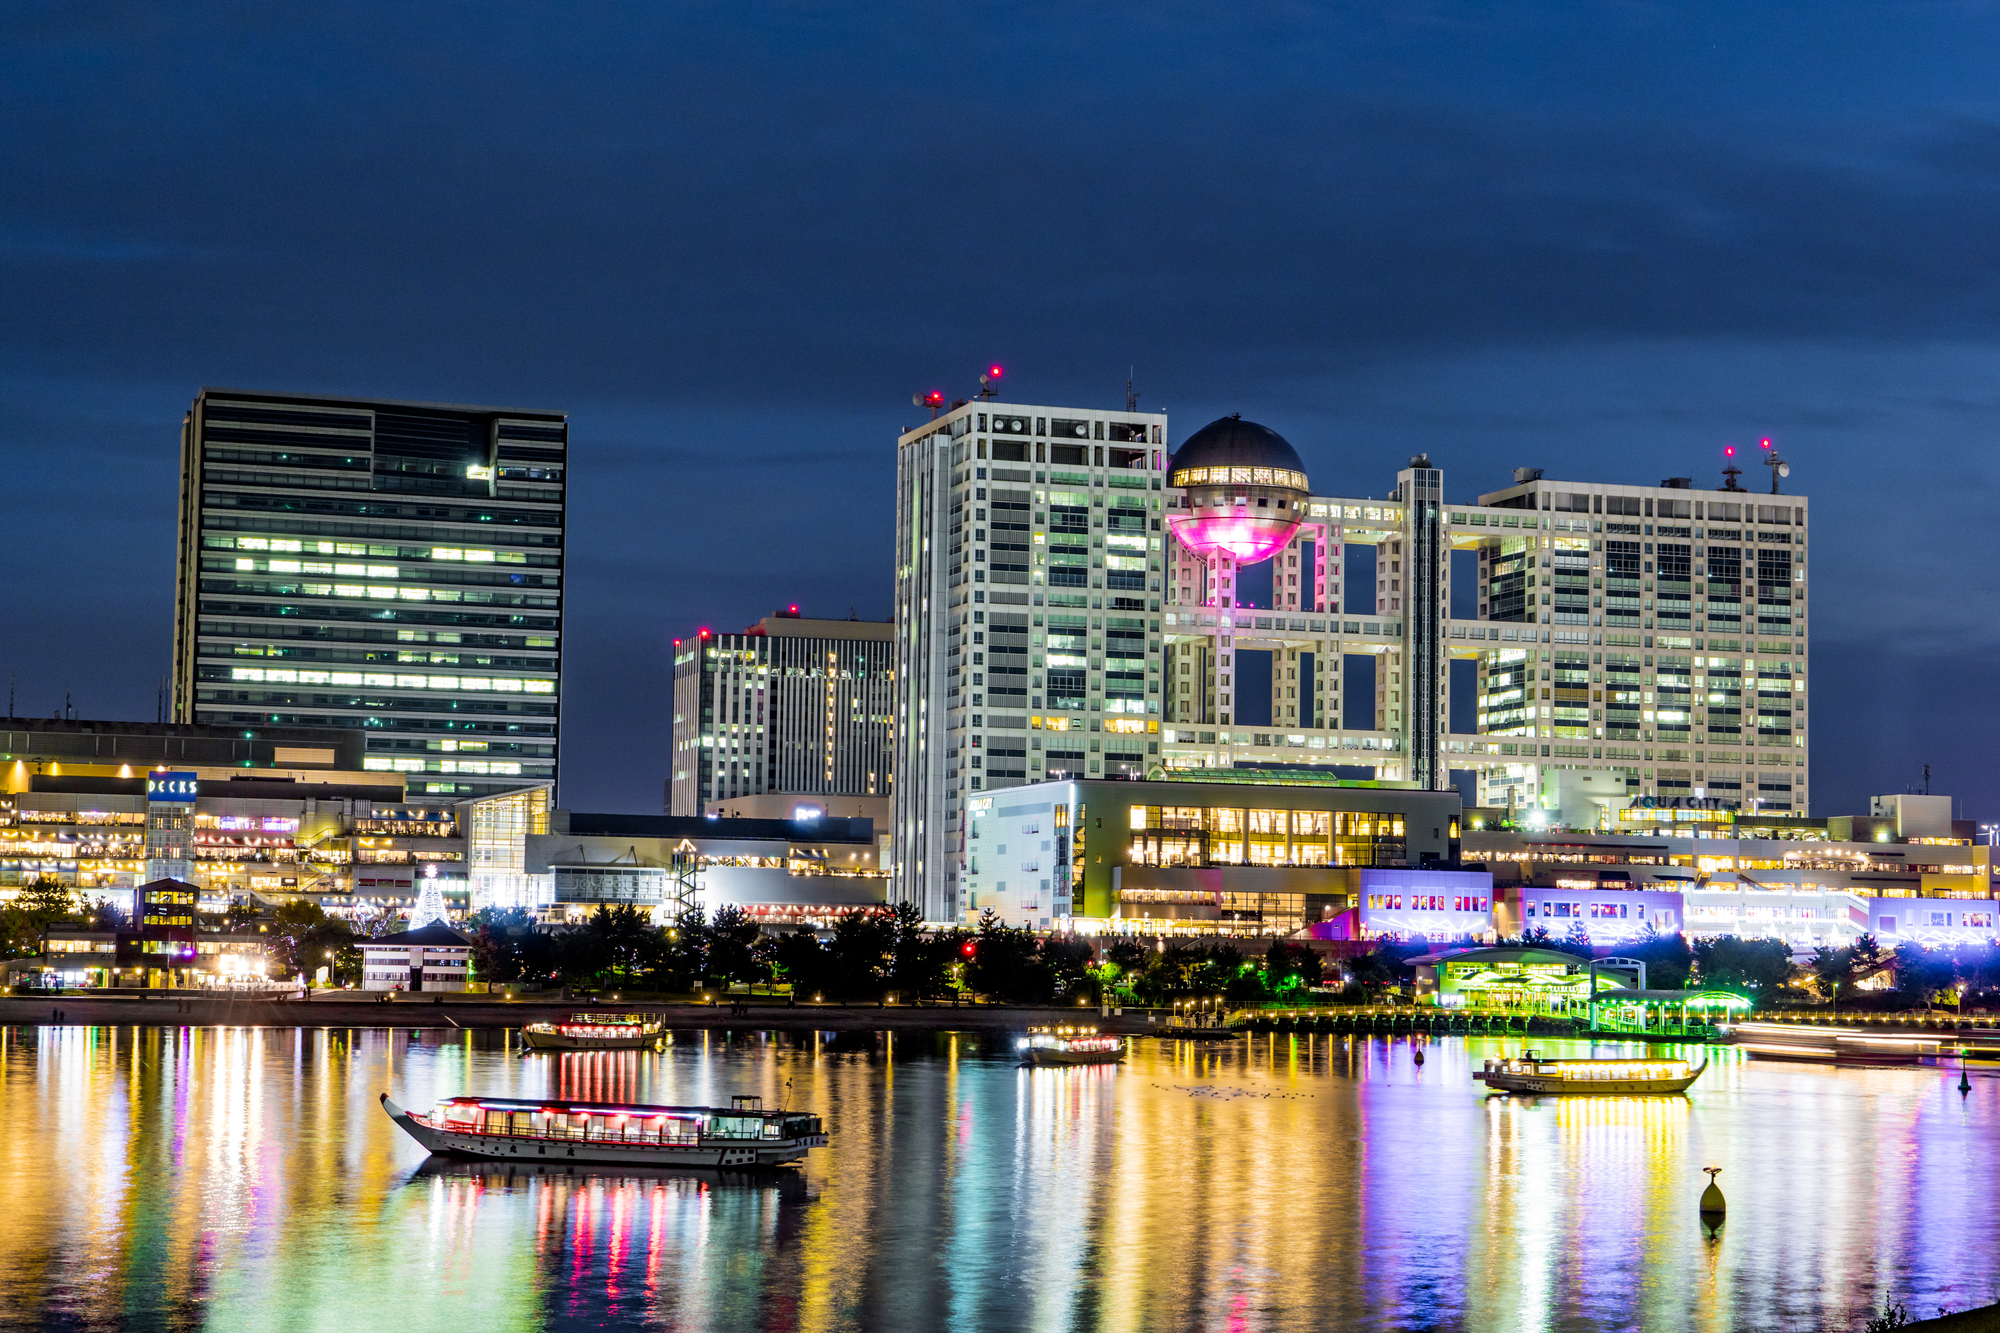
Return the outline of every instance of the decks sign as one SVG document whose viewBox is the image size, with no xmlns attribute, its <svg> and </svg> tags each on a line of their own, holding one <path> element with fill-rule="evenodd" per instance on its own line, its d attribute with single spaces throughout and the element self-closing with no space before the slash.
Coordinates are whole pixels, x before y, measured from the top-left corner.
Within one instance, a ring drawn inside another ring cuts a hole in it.
<svg viewBox="0 0 2000 1333">
<path fill-rule="evenodd" d="M 198 776 L 195 772 L 174 772 L 156 771 L 148 774 L 147 783 L 147 797 L 149 802 L 193 804 L 197 798 Z"/>
</svg>

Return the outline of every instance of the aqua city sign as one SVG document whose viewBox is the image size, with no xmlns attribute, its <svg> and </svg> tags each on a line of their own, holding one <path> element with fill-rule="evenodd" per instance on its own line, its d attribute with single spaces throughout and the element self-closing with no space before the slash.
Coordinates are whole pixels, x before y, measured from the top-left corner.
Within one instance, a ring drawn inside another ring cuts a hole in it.
<svg viewBox="0 0 2000 1333">
<path fill-rule="evenodd" d="M 198 775 L 192 772 L 155 772 L 149 774 L 147 780 L 147 797 L 150 802 L 173 803 L 193 803 L 197 799 Z"/>
</svg>

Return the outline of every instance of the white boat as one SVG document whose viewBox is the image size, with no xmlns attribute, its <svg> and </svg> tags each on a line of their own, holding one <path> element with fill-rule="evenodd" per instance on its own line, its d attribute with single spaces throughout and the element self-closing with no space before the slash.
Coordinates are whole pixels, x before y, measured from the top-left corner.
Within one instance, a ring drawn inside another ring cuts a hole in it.
<svg viewBox="0 0 2000 1333">
<path fill-rule="evenodd" d="M 384 1093 L 379 1100 L 391 1119 L 431 1152 L 484 1160 L 719 1168 L 767 1167 L 794 1161 L 828 1141 L 821 1120 L 811 1114 L 763 1109 L 759 1096 L 735 1096 L 729 1109 L 457 1096 L 437 1103 L 427 1115 L 406 1111 Z"/>
<path fill-rule="evenodd" d="M 581 1050 L 636 1049 L 650 1047 L 661 1039 L 665 1031 L 664 1021 L 656 1016 L 626 1013 L 576 1013 L 561 1021 L 528 1023 L 522 1027 L 523 1038 L 528 1048 L 542 1050 Z"/>
<path fill-rule="evenodd" d="M 1707 1060 L 1691 1070 L 1686 1061 L 1645 1058 L 1608 1058 L 1544 1059 L 1531 1050 L 1519 1058 L 1488 1059 L 1472 1077 L 1487 1084 L 1489 1091 L 1547 1094 L 1665 1094 L 1684 1092 L 1707 1068 Z"/>
<path fill-rule="evenodd" d="M 1120 1037 L 1099 1035 L 1096 1029 L 1066 1028 L 1031 1029 L 1028 1035 L 1017 1040 L 1016 1045 L 1024 1064 L 1032 1066 L 1071 1066 L 1116 1063 L 1126 1056 L 1125 1042 Z"/>
</svg>

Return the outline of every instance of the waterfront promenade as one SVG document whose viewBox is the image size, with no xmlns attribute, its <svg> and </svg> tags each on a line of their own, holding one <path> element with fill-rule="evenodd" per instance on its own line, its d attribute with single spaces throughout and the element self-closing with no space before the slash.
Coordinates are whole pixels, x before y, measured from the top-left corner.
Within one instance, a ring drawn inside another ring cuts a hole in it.
<svg viewBox="0 0 2000 1333">
<path fill-rule="evenodd" d="M 604 999 L 567 1001 L 546 996 L 499 1000 L 481 995 L 396 995 L 386 1004 L 373 992 L 320 992 L 308 1000 L 210 996 L 197 992 L 113 995 L 79 991 L 60 995 L 0 996 L 0 1025 L 213 1026 L 455 1028 L 501 1031 L 590 1009 L 659 1013 L 675 1028 L 817 1031 L 877 1029 L 933 1029 L 1017 1031 L 1033 1026 L 1084 1024 L 1109 1032 L 1138 1035 L 1154 1029 L 1143 1014 L 1101 1017 L 1095 1008 L 980 1005 L 878 1006 L 871 1002 L 786 1005 L 781 998 L 752 997 L 746 1013 L 733 1013 L 730 1004 L 674 1003 Z"/>
</svg>

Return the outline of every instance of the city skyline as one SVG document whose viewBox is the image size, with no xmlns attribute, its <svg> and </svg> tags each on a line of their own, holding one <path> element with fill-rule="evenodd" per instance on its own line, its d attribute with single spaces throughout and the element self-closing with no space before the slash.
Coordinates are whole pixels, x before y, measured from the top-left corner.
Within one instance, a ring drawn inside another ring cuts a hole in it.
<svg viewBox="0 0 2000 1333">
<path fill-rule="evenodd" d="M 628 28 L 563 22 L 560 60 L 538 61 L 536 16 L 415 70 L 383 52 L 441 52 L 454 33 L 436 18 L 384 14 L 348 30 L 296 16 L 249 35 L 193 10 L 171 31 L 132 11 L 77 24 L 20 16 L 7 31 L 21 74 L 1 96 L 18 131 L 0 158 L 15 180 L 0 231 L 11 370 L 0 389 L 19 484 L 4 513 L 19 553 L 17 711 L 148 719 L 171 664 L 173 423 L 202 383 L 417 400 L 556 404 L 570 413 L 576 452 L 564 795 L 589 808 L 653 809 L 670 747 L 670 639 L 696 624 L 733 628 L 790 602 L 824 617 L 889 615 L 893 475 L 880 441 L 920 421 L 911 392 L 966 396 L 996 360 L 1014 397 L 1117 408 L 1132 372 L 1142 407 L 1191 426 L 1239 411 L 1291 439 L 1324 493 L 1373 495 L 1386 468 L 1426 453 L 1462 503 L 1524 466 L 1641 487 L 1681 474 L 1713 486 L 1724 446 L 1773 437 L 1831 528 L 1818 568 L 1815 808 L 1841 809 L 1924 780 L 1990 813 L 1991 598 L 1973 577 L 1987 559 L 1985 440 L 1998 420 L 1995 274 L 1973 238 L 1992 228 L 1978 164 L 2000 104 L 1973 58 L 1990 18 L 1910 12 L 1887 34 L 1859 9 L 1819 9 L 1805 25 L 1760 14 L 1512 11 L 1439 28 L 1411 16 L 1275 15 L 1241 26 L 1179 14 L 1022 12 L 990 41 L 1004 60 L 929 102 L 907 80 L 967 34 L 959 19 L 887 11 L 840 24 L 780 8 L 645 15 Z M 984 184 L 913 209 L 929 173 L 962 169 Z M 1078 64 L 1075 53 L 1114 36 L 1130 61 Z M 755 496 L 756 522 L 698 495 Z M 328 81 L 276 80 L 258 70 L 325 67 Z M 1032 216 L 984 200 L 1033 198 Z"/>
</svg>

